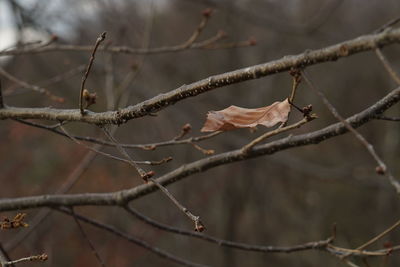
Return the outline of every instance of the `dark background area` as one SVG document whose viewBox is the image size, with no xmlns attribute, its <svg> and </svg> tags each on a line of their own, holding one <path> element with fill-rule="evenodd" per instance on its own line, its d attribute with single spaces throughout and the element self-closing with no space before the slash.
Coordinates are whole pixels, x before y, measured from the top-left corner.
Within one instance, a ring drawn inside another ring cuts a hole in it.
<svg viewBox="0 0 400 267">
<path fill-rule="evenodd" d="M 139 55 L 115 54 L 111 59 L 99 51 L 86 86 L 98 95 L 98 103 L 89 109 L 100 112 L 107 109 L 104 92 L 106 68 L 113 62 L 116 89 L 130 72 L 136 71 L 137 75 L 128 88 L 130 92 L 126 105 L 133 105 L 148 98 L 209 76 L 323 47 L 370 33 L 400 13 L 400 1 L 382 1 L 340 0 L 242 1 L 182 0 L 155 2 L 151 8 L 150 1 L 53 1 L 32 1 L 33 5 L 22 5 L 26 14 L 10 9 L 21 32 L 28 29 L 56 34 L 60 43 L 93 45 L 100 32 L 108 31 L 106 42 L 116 45 L 160 47 L 183 43 L 196 28 L 201 19 L 201 11 L 209 7 L 216 9 L 200 40 L 208 39 L 221 29 L 230 36 L 222 42 L 237 42 L 255 38 L 258 45 L 244 48 L 212 50 L 193 50 L 157 55 Z M 399 200 L 388 181 L 375 173 L 375 162 L 353 135 L 348 134 L 318 144 L 282 151 L 273 155 L 222 166 L 189 177 L 168 187 L 192 212 L 201 216 L 208 234 L 225 239 L 263 245 L 287 246 L 324 239 L 331 234 L 333 223 L 337 224 L 336 245 L 351 248 L 359 246 L 398 220 Z M 0 194 L 2 198 L 54 193 L 84 157 L 87 149 L 52 133 L 10 121 L 0 121 Z M 190 123 L 193 127 L 191 135 L 198 136 L 208 110 L 219 110 L 231 105 L 252 108 L 264 106 L 285 99 L 290 92 L 292 79 L 288 73 L 283 73 L 218 89 L 180 102 L 150 117 L 132 120 L 118 128 L 116 138 L 123 143 L 149 143 L 172 139 L 185 123 Z M 156 230 L 131 217 L 119 208 L 101 207 L 83 207 L 75 211 L 114 225 L 174 254 L 193 261 L 214 266 L 337 266 L 341 264 L 338 259 L 322 251 L 308 251 L 289 254 L 267 254 L 234 250 Z M 359 112 L 393 89 L 395 85 L 373 52 L 366 52 L 333 62 L 315 65 L 306 69 L 314 82 L 321 88 L 344 117 Z M 50 259 L 44 263 L 28 263 L 32 266 L 95 266 L 97 262 L 72 218 L 53 212 L 34 232 L 10 252 L 12 258 L 46 252 Z M 50 52 L 40 54 L 13 56 L 2 67 L 15 76 L 35 85 L 88 62 L 90 52 Z M 99 155 L 69 193 L 106 192 L 130 188 L 143 182 L 130 166 L 110 160 Z M 173 266 L 173 264 L 123 240 L 85 225 L 85 229 L 108 266 Z M 61 104 L 2 79 L 7 105 L 31 107 L 51 106 L 62 108 L 77 108 L 81 73 L 46 88 L 55 94 L 65 97 L 66 101 Z M 373 145 L 396 177 L 400 176 L 399 155 L 399 124 L 375 120 L 359 130 Z M 131 202 L 137 210 L 161 222 L 186 229 L 192 229 L 191 223 L 162 193 L 158 192 Z M 159 148 L 154 151 L 132 150 L 131 156 L 139 160 L 157 160 L 172 155 L 173 162 L 149 168 L 159 175 L 206 156 L 190 145 Z M 322 128 L 336 121 L 314 93 L 301 83 L 295 101 L 300 107 L 311 103 L 320 119 L 292 132 L 297 134 Z M 199 144 L 204 148 L 213 149 L 218 153 L 238 148 L 268 130 L 261 127 L 254 134 L 245 129 L 228 132 Z M 65 127 L 72 133 L 87 136 L 97 136 L 102 133 L 95 127 L 72 122 Z M 400 47 L 393 45 L 383 50 L 395 68 L 399 69 Z M 382 248 L 385 241 L 400 242 L 399 234 L 395 231 L 370 248 Z M 22 229 L 11 232 L 1 232 L 0 241 L 6 245 Z M 399 266 L 399 255 L 395 253 L 389 257 L 389 266 Z M 293 111 L 290 122 L 297 121 L 302 115 Z M 400 110 L 396 105 L 387 113 L 396 115 Z M 379 266 L 381 259 L 371 260 L 371 266 Z M 27 220 L 33 217 L 37 210 L 29 210 Z M 116 150 L 107 148 L 108 152 L 117 154 Z"/>
</svg>

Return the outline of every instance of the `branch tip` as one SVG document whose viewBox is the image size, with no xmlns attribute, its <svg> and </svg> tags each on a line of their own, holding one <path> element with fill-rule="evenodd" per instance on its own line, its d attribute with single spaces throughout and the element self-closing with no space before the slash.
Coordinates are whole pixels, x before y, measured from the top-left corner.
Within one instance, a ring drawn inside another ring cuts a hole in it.
<svg viewBox="0 0 400 267">
<path fill-rule="evenodd" d="M 212 13 L 213 15 L 214 10 L 211 8 L 207 8 L 202 11 L 202 16 L 206 17 L 207 18 L 211 17 Z"/>
</svg>

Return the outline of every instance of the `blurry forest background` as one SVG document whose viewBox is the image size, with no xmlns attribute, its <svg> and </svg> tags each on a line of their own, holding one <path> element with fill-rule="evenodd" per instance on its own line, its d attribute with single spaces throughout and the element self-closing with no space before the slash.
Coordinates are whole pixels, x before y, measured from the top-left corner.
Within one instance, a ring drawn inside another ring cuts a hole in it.
<svg viewBox="0 0 400 267">
<path fill-rule="evenodd" d="M 211 6 L 215 11 L 200 39 L 207 39 L 221 29 L 229 35 L 223 42 L 239 42 L 254 38 L 258 45 L 232 49 L 200 50 L 195 49 L 174 53 L 139 55 L 98 53 L 86 86 L 98 95 L 98 102 L 89 109 L 96 111 L 112 110 L 106 103 L 107 67 L 113 66 L 114 87 L 119 87 L 130 73 L 136 77 L 129 82 L 130 97 L 123 100 L 127 106 L 209 76 L 326 46 L 372 32 L 391 19 L 399 15 L 400 0 L 324 0 L 268 0 L 230 0 L 112 1 L 101 0 L 79 1 L 33 1 L 2 0 L 0 11 L 10 17 L 7 21 L 15 30 L 20 41 L 49 40 L 51 33 L 58 36 L 58 43 L 93 45 L 100 32 L 107 31 L 106 44 L 140 47 L 156 47 L 180 44 L 188 38 L 201 20 L 201 11 Z M 387 179 L 375 174 L 375 162 L 353 135 L 347 134 L 319 144 L 282 151 L 276 154 L 214 168 L 169 186 L 172 193 L 196 214 L 200 215 L 207 228 L 207 234 L 226 239 L 264 245 L 293 245 L 326 238 L 331 234 L 333 223 L 337 224 L 337 242 L 346 247 L 357 247 L 398 220 L 399 200 Z M 54 193 L 87 153 L 87 149 L 66 138 L 10 120 L 0 121 L 0 197 L 5 198 Z M 292 80 L 287 72 L 218 89 L 178 103 L 150 117 L 132 120 L 118 128 L 116 136 L 122 143 L 150 143 L 170 139 L 177 135 L 184 124 L 191 123 L 193 135 L 199 135 L 208 110 L 221 110 L 230 105 L 252 108 L 264 106 L 286 98 L 290 92 Z M 117 207 L 79 207 L 75 211 L 111 224 L 127 232 L 131 232 L 152 244 L 187 259 L 214 266 L 339 266 L 341 261 L 327 253 L 313 250 L 289 254 L 247 252 L 218 246 L 156 230 L 130 217 Z M 393 89 L 395 85 L 373 52 L 366 52 L 337 61 L 312 66 L 306 69 L 343 116 L 347 117 L 362 110 Z M 50 256 L 47 262 L 27 263 L 31 266 L 95 266 L 97 262 L 71 217 L 54 212 L 17 246 L 9 246 L 16 234 L 27 229 L 1 232 L 0 241 L 13 258 L 45 252 Z M 3 69 L 20 79 L 40 85 L 51 78 L 86 65 L 91 52 L 50 52 L 9 57 L 1 61 Z M 69 193 L 108 192 L 132 187 L 142 182 L 128 165 L 108 159 L 98 155 Z M 108 266 L 174 266 L 174 264 L 100 230 L 84 225 L 85 230 Z M 31 107 L 50 106 L 64 108 L 77 108 L 82 71 L 75 71 L 75 75 L 45 87 L 55 94 L 66 98 L 65 103 L 59 103 L 2 78 L 4 99 L 9 105 Z M 400 177 L 400 125 L 394 122 L 374 121 L 359 129 L 361 133 L 371 142 L 396 177 Z M 131 202 L 136 209 L 160 222 L 186 229 L 192 229 L 190 222 L 159 191 Z M 155 160 L 171 156 L 173 161 L 152 168 L 158 175 L 205 156 L 191 145 L 161 147 L 153 151 L 133 150 L 136 159 Z M 217 153 L 241 147 L 266 130 L 261 126 L 255 134 L 245 129 L 228 132 L 198 144 Z M 336 121 L 313 92 L 301 83 L 295 100 L 300 107 L 311 103 L 320 118 L 292 133 L 299 133 L 319 129 Z M 73 134 L 88 136 L 102 135 L 96 127 L 81 123 L 71 123 L 65 127 Z M 400 46 L 394 45 L 383 50 L 396 69 L 400 69 Z M 373 246 L 380 249 L 386 241 L 400 242 L 400 234 L 393 232 Z M 389 257 L 389 266 L 399 266 L 400 258 L 396 253 Z M 387 114 L 399 114 L 400 108 L 397 104 Z M 28 210 L 27 222 L 39 211 Z M 290 121 L 295 121 L 302 116 L 294 111 Z M 379 266 L 381 259 L 371 260 L 371 266 Z M 107 148 L 108 152 L 115 153 L 115 149 Z"/>
</svg>

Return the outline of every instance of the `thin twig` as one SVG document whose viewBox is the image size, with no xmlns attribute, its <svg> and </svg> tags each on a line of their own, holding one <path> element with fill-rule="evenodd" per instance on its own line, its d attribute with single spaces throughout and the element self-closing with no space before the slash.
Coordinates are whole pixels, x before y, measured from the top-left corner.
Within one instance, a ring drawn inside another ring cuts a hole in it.
<svg viewBox="0 0 400 267">
<path fill-rule="evenodd" d="M 388 265 L 388 261 L 390 254 L 389 253 L 383 257 L 383 260 L 380 266 L 381 267 L 386 267 Z"/>
<path fill-rule="evenodd" d="M 253 46 L 257 43 L 256 42 L 254 39 L 250 39 L 248 40 L 247 40 L 239 42 L 221 43 L 214 44 L 212 43 L 208 44 L 201 48 L 205 49 L 209 49 L 211 50 L 218 49 L 228 49 L 246 47 Z M 215 38 L 215 39 L 219 39 L 221 38 L 217 38 L 218 34 Z"/>
<path fill-rule="evenodd" d="M 2 82 L 0 78 L 0 109 L 4 107 L 4 103 L 2 91 Z"/>
<path fill-rule="evenodd" d="M 132 64 L 131 69 L 126 76 L 118 88 L 119 95 L 118 95 L 116 103 L 116 107 L 124 108 L 129 102 L 133 90 L 128 90 L 129 86 L 132 86 L 137 77 L 139 77 L 147 58 L 145 53 L 140 59 L 138 63 Z M 151 1 L 150 6 L 150 15 L 147 16 L 144 35 L 142 39 L 142 47 L 145 49 L 149 49 L 151 41 L 153 29 L 155 18 L 155 5 L 154 1 Z"/>
<path fill-rule="evenodd" d="M 114 89 L 115 83 L 114 62 L 114 58 L 113 54 L 106 54 L 105 57 L 104 69 L 105 71 L 105 84 L 104 89 L 106 101 L 106 106 L 107 110 L 113 110 L 115 107 L 116 102 L 115 101 Z"/>
<path fill-rule="evenodd" d="M 87 153 L 75 168 L 72 170 L 63 183 L 54 193 L 57 194 L 61 194 L 65 193 L 74 185 L 87 169 L 96 157 L 99 154 L 93 151 L 88 151 Z M 12 240 L 11 240 L 5 244 L 6 248 L 12 250 L 22 242 L 25 238 L 31 234 L 36 227 L 42 224 L 42 223 L 50 214 L 52 210 L 48 209 L 40 210 L 30 221 L 29 229 L 28 227 L 25 231 L 20 231 L 14 236 Z M 96 150 L 100 150 L 102 146 L 97 144 L 93 148 Z"/>
<path fill-rule="evenodd" d="M 292 69 L 291 69 L 289 73 L 293 78 L 292 87 L 291 92 L 288 98 L 288 101 L 291 105 L 296 107 L 294 104 L 294 100 L 296 93 L 298 87 L 301 82 L 301 75 L 300 70 L 294 68 Z M 291 109 L 290 107 L 286 120 L 278 127 L 280 128 L 284 127 L 287 125 L 291 111 Z"/>
<path fill-rule="evenodd" d="M 375 52 L 378 58 L 382 63 L 384 67 L 391 77 L 397 84 L 398 85 L 400 85 L 400 78 L 399 76 L 384 55 L 379 47 L 375 49 Z"/>
<path fill-rule="evenodd" d="M 166 187 L 162 186 L 158 181 L 151 177 L 147 179 L 150 181 L 158 187 L 174 204 L 191 220 L 193 221 L 195 231 L 199 232 L 203 232 L 205 229 L 205 227 L 201 221 L 199 216 L 197 216 L 193 214 L 185 207 L 168 191 Z"/>
<path fill-rule="evenodd" d="M 38 85 L 42 87 L 46 87 L 50 85 L 55 84 L 69 78 L 81 73 L 86 67 L 85 65 L 81 65 L 79 66 L 69 70 L 64 73 L 59 74 L 49 79 L 47 79 L 43 81 L 38 82 Z M 4 96 L 12 95 L 14 91 L 19 87 L 17 86 L 13 86 L 15 87 L 7 88 L 4 92 Z"/>
<path fill-rule="evenodd" d="M 373 117 L 375 118 L 374 119 L 382 120 L 393 121 L 400 121 L 400 117 L 390 117 L 382 115 L 377 115 Z"/>
<path fill-rule="evenodd" d="M 338 247 L 331 244 L 328 244 L 326 250 L 330 252 L 332 254 L 334 254 L 338 256 L 343 259 L 349 256 L 362 257 L 368 256 L 371 257 L 377 257 L 384 256 L 391 252 L 400 250 L 400 247 L 398 246 L 391 248 L 372 251 L 363 250 L 351 249 Z"/>
<path fill-rule="evenodd" d="M 196 29 L 192 34 L 187 41 L 182 44 L 182 49 L 186 49 L 191 47 L 195 42 L 198 38 L 206 26 L 210 18 L 213 11 L 211 10 L 213 9 L 207 9 L 203 11 L 203 14 L 202 19 L 200 23 Z"/>
<path fill-rule="evenodd" d="M 107 128 L 103 127 L 102 128 L 102 129 L 105 135 L 109 138 L 111 142 L 113 142 L 118 151 L 124 156 L 130 165 L 134 167 L 137 172 L 138 172 L 142 179 L 147 179 L 149 175 L 149 173 L 145 171 L 141 168 L 138 165 L 129 155 L 120 145 L 117 141 L 113 136 L 113 132 L 112 134 Z"/>
<path fill-rule="evenodd" d="M 10 262 L 11 260 L 6 250 L 0 242 L 0 265 L 2 265 L 3 266 L 5 262 Z M 14 267 L 14 264 L 9 264 L 9 266 Z"/>
<path fill-rule="evenodd" d="M 343 263 L 344 261 L 348 266 L 353 267 L 362 267 L 346 259 L 343 259 Z"/>
<path fill-rule="evenodd" d="M 92 53 L 84 75 L 82 78 L 80 93 L 80 99 L 79 106 L 81 114 L 82 115 L 84 115 L 83 98 L 83 92 L 85 88 L 85 84 L 89 74 L 95 58 L 95 54 L 100 44 L 106 37 L 106 32 L 103 32 L 97 39 L 95 45 L 94 45 Z"/>
<path fill-rule="evenodd" d="M 67 137 L 68 137 L 76 143 L 83 146 L 92 151 L 109 158 L 129 164 L 131 163 L 130 161 L 107 153 L 95 148 L 96 147 L 91 147 L 85 144 L 80 142 L 73 136 L 69 134 L 65 128 L 60 125 L 59 127 Z M 162 159 L 158 161 L 135 161 L 134 160 L 135 164 L 142 165 L 160 165 L 164 163 L 168 162 L 172 160 L 172 157 L 168 157 Z"/>
<path fill-rule="evenodd" d="M 19 259 L 6 262 L 3 262 L 2 265 L 3 267 L 8 266 L 14 264 L 25 262 L 34 261 L 46 261 L 48 258 L 49 257 L 45 254 L 40 254 L 42 255 L 37 255 L 21 258 Z"/>
<path fill-rule="evenodd" d="M 337 111 L 322 92 L 322 91 L 313 84 L 304 71 L 302 71 L 302 75 L 304 79 L 312 90 L 314 90 L 337 120 L 343 123 L 347 129 L 355 135 L 355 136 L 371 155 L 374 158 L 378 165 L 375 169 L 377 173 L 382 175 L 384 174 L 386 175 L 398 194 L 400 194 L 400 184 L 394 177 L 388 169 L 382 159 L 379 157 L 374 148 L 362 135 L 351 126 L 351 124 L 346 121 Z"/>
<path fill-rule="evenodd" d="M 296 123 L 293 124 L 285 127 L 280 128 L 267 132 L 249 143 L 242 148 L 243 153 L 246 154 L 255 146 L 263 141 L 268 138 L 287 131 L 298 128 L 307 123 L 317 118 L 316 114 L 312 114 L 310 115 L 305 117 L 301 120 Z"/>
<path fill-rule="evenodd" d="M 65 99 L 61 97 L 55 95 L 45 88 L 35 85 L 30 84 L 17 78 L 6 71 L 1 67 L 0 68 L 0 75 L 15 83 L 24 88 L 32 90 L 41 94 L 43 94 L 47 96 L 52 100 L 57 102 L 62 103 L 66 100 Z"/>
<path fill-rule="evenodd" d="M 70 210 L 70 211 L 74 220 L 78 227 L 82 236 L 87 242 L 92 252 L 101 266 L 106 266 L 104 262 L 101 258 L 98 252 L 91 241 L 88 236 L 84 230 L 77 217 L 72 207 Z"/>
<path fill-rule="evenodd" d="M 199 151 L 206 155 L 211 155 L 215 153 L 215 150 L 211 149 L 205 149 L 198 145 L 194 143 L 191 143 L 192 146 Z"/>
<path fill-rule="evenodd" d="M 57 75 L 49 79 L 40 82 L 38 83 L 42 86 L 48 86 L 53 84 L 58 83 L 69 78 L 82 73 L 85 69 L 86 68 L 85 64 L 82 64 L 63 73 Z"/>
<path fill-rule="evenodd" d="M 192 128 L 190 124 L 188 123 L 184 125 L 183 125 L 181 129 L 181 131 L 177 136 L 172 139 L 174 140 L 179 140 L 181 139 L 190 132 Z"/>
<path fill-rule="evenodd" d="M 225 32 L 220 30 L 213 36 L 203 41 L 195 43 L 192 44 L 190 48 L 196 48 L 211 49 L 209 50 L 213 49 L 212 46 L 214 44 L 227 36 Z M 214 49 L 216 49 L 215 47 Z"/>
<path fill-rule="evenodd" d="M 199 216 L 195 216 L 174 197 L 161 183 L 151 177 L 154 175 L 154 171 L 146 172 L 140 168 L 125 150 L 125 149 L 121 147 L 117 141 L 107 129 L 104 126 L 102 129 L 108 138 L 115 144 L 117 149 L 119 150 L 121 154 L 125 156 L 126 158 L 131 164 L 138 172 L 143 180 L 147 182 L 149 181 L 155 185 L 183 212 L 187 217 L 193 221 L 195 226 L 195 230 L 200 232 L 204 230 L 205 228 L 201 221 Z"/>
<path fill-rule="evenodd" d="M 217 44 L 215 43 L 226 36 L 220 32 L 214 36 L 204 41 L 194 42 L 188 46 L 186 44 L 189 39 L 182 43 L 177 45 L 148 48 L 135 48 L 127 46 L 99 46 L 98 50 L 107 53 L 124 54 L 147 55 L 163 54 L 168 53 L 173 53 L 196 49 L 203 50 L 207 50 L 228 49 L 246 47 L 255 45 L 255 41 L 251 39 L 246 41 Z M 0 56 L 32 54 L 51 52 L 63 52 L 67 51 L 82 52 L 90 51 L 94 48 L 91 46 L 63 44 L 57 44 L 44 47 L 38 47 L 21 48 L 5 51 L 0 51 Z"/>
<path fill-rule="evenodd" d="M 332 237 L 325 240 L 310 242 L 298 245 L 285 247 L 253 245 L 244 243 L 235 242 L 227 240 L 220 239 L 194 231 L 189 231 L 177 228 L 167 225 L 158 222 L 138 212 L 129 206 L 123 206 L 127 212 L 132 215 L 149 225 L 158 229 L 169 232 L 185 236 L 193 237 L 202 240 L 222 246 L 232 248 L 248 251 L 262 252 L 267 253 L 288 253 L 306 250 L 317 249 L 322 249 L 332 242 Z"/>
<path fill-rule="evenodd" d="M 177 257 L 167 252 L 156 247 L 152 246 L 146 242 L 126 233 L 124 233 L 114 227 L 100 222 L 83 216 L 76 213 L 75 215 L 77 219 L 96 227 L 104 230 L 112 234 L 120 237 L 153 253 L 161 257 L 176 263 L 186 266 L 194 266 L 192 267 L 206 266 L 200 264 L 194 263 Z M 65 208 L 55 208 L 57 211 L 65 213 L 69 215 L 72 215 L 69 209 Z"/>
<path fill-rule="evenodd" d="M 159 147 L 178 145 L 191 144 L 195 142 L 198 142 L 209 139 L 222 133 L 223 132 L 219 131 L 215 132 L 209 134 L 192 137 L 180 140 L 175 140 L 175 138 L 171 139 L 171 140 L 153 143 L 143 144 L 120 144 L 123 148 L 136 149 L 150 150 L 154 150 Z M 54 126 L 49 126 L 29 121 L 17 119 L 13 119 L 16 121 L 27 125 L 46 130 L 65 137 L 70 138 L 70 137 L 61 131 L 54 128 Z M 111 147 L 115 147 L 114 143 L 104 140 L 91 137 L 86 137 L 73 135 L 69 135 L 78 140 L 92 143 L 99 144 Z M 57 128 L 59 125 L 57 123 Z"/>
<path fill-rule="evenodd" d="M 220 40 L 222 37 L 218 34 L 213 37 L 206 40 L 208 41 L 201 41 L 193 43 L 190 47 L 186 48 L 181 45 L 183 44 L 150 48 L 135 48 L 127 46 L 112 46 L 108 47 L 104 46 L 99 46 L 98 50 L 105 53 L 124 54 L 147 55 L 151 55 L 182 52 L 189 50 L 209 50 L 230 49 L 254 46 L 254 41 L 250 40 L 221 44 L 212 44 L 216 41 Z M 17 49 L 6 51 L 0 51 L 0 57 L 3 56 L 13 55 L 15 56 L 19 55 L 34 54 L 52 52 L 65 52 L 69 51 L 78 52 L 87 52 L 92 50 L 93 46 L 82 45 L 58 44 L 56 45 L 52 45 L 45 47 L 38 47 Z"/>
<path fill-rule="evenodd" d="M 362 250 L 371 244 L 377 241 L 395 229 L 400 226 L 400 220 L 398 220 L 398 221 L 384 231 L 362 245 L 356 248 L 356 250 Z"/>
<path fill-rule="evenodd" d="M 378 33 L 382 32 L 387 29 L 391 27 L 399 22 L 400 22 L 400 17 L 396 17 L 398 18 L 395 18 L 389 21 L 380 27 L 376 30 L 375 29 L 374 33 Z"/>
</svg>

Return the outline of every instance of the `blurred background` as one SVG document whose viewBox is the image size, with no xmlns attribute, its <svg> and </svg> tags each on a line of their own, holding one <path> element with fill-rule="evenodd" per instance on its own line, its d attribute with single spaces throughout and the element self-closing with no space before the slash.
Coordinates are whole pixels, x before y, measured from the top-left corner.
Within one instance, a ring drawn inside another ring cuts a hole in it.
<svg viewBox="0 0 400 267">
<path fill-rule="evenodd" d="M 17 48 L 58 37 L 56 44 L 93 45 L 100 32 L 107 31 L 106 45 L 121 45 L 139 48 L 151 48 L 183 44 L 200 23 L 205 7 L 215 10 L 199 41 L 208 39 L 221 30 L 229 35 L 220 43 L 236 43 L 255 39 L 258 45 L 239 48 L 210 50 L 192 49 L 174 53 L 143 55 L 98 53 L 85 87 L 97 94 L 97 103 L 89 108 L 98 112 L 135 104 L 146 99 L 209 76 L 323 47 L 370 33 L 400 14 L 400 2 L 396 0 L 324 0 L 263 0 L 197 0 L 109 1 L 103 0 L 71 1 L 1 0 L 0 5 L 0 49 Z M 316 145 L 301 147 L 254 159 L 222 166 L 189 177 L 168 187 L 179 200 L 195 214 L 199 214 L 207 228 L 206 233 L 220 238 L 253 244 L 284 246 L 324 239 L 331 235 L 333 224 L 337 223 L 337 246 L 352 248 L 359 246 L 398 220 L 399 199 L 386 179 L 375 174 L 375 162 L 355 138 L 348 134 Z M 63 137 L 16 122 L 0 120 L 0 197 L 5 198 L 55 193 L 82 161 L 89 150 Z M 193 126 L 190 136 L 198 136 L 208 110 L 218 110 L 234 105 L 250 108 L 265 106 L 288 97 L 293 79 L 287 72 L 218 89 L 180 102 L 150 117 L 132 120 L 118 128 L 115 138 L 124 143 L 150 143 L 173 139 L 187 122 Z M 320 251 L 308 251 L 289 254 L 267 254 L 235 250 L 159 231 L 133 218 L 119 208 L 101 207 L 76 208 L 76 212 L 109 223 L 150 243 L 188 260 L 214 266 L 339 266 L 341 261 L 328 254 Z M 2 77 L 4 100 L 9 106 L 77 108 L 82 71 L 90 56 L 90 51 L 58 51 L 43 53 L 1 57 L 1 66 L 10 74 L 28 83 L 42 86 L 66 100 L 59 103 Z M 310 77 L 321 88 L 343 116 L 349 116 L 369 106 L 396 86 L 372 51 L 307 68 Z M 15 242 L 16 236 L 27 229 L 1 232 L 0 241 L 14 259 L 44 252 L 50 256 L 45 263 L 28 263 L 32 266 L 94 266 L 98 264 L 72 217 L 53 212 L 28 236 L 20 242 Z M 68 193 L 107 192 L 129 188 L 142 183 L 135 171 L 129 166 L 98 155 Z M 85 230 L 108 266 L 174 266 L 174 264 L 110 234 L 84 225 Z M 375 147 L 395 176 L 400 177 L 399 153 L 400 125 L 393 122 L 373 121 L 359 130 Z M 192 229 L 192 223 L 161 193 L 157 192 L 132 202 L 132 206 L 144 214 L 163 223 L 185 229 Z M 153 151 L 131 150 L 131 155 L 138 160 L 157 160 L 171 156 L 174 160 L 160 166 L 144 167 L 160 175 L 207 156 L 190 145 L 161 147 Z M 313 92 L 301 83 L 295 101 L 299 107 L 311 104 L 320 118 L 292 133 L 296 134 L 317 130 L 336 121 Z M 238 148 L 268 130 L 261 127 L 254 134 L 245 129 L 228 132 L 200 143 L 204 149 L 212 149 L 219 153 Z M 72 134 L 105 138 L 95 126 L 71 122 L 64 127 Z M 382 50 L 395 68 L 399 69 L 400 47 L 393 45 Z M 382 249 L 385 242 L 399 243 L 400 235 L 395 230 L 370 248 Z M 388 266 L 400 266 L 400 257 L 395 253 L 389 257 Z M 400 108 L 396 105 L 386 115 L 399 115 Z M 39 210 L 28 210 L 27 222 L 37 214 Z M 381 258 L 369 260 L 371 266 L 381 266 Z M 291 116 L 292 123 L 302 116 L 294 111 Z M 115 149 L 105 148 L 106 152 L 118 154 Z M 112 97 L 106 88 L 114 88 Z M 11 216 L 15 213 L 2 213 L 1 216 Z M 57 83 L 50 80 L 61 75 Z"/>
</svg>

